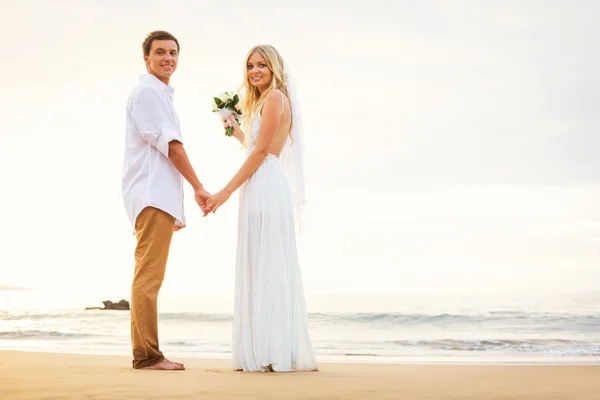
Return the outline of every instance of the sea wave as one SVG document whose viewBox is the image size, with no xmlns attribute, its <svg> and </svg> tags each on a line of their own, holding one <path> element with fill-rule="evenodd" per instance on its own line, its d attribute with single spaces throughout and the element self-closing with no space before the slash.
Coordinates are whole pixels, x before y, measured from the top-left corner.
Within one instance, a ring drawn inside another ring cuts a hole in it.
<svg viewBox="0 0 600 400">
<path fill-rule="evenodd" d="M 3 321 L 21 321 L 19 320 L 35 321 L 51 319 L 56 320 L 79 318 L 82 316 L 82 312 L 75 311 L 63 312 L 52 312 L 48 313 L 44 312 L 27 311 L 23 312 L 18 312 L 0 311 L 0 320 Z M 87 316 L 93 317 L 93 313 L 88 313 Z"/>
<path fill-rule="evenodd" d="M 371 327 L 375 325 L 383 327 L 425 327 L 429 326 L 443 328 L 475 326 L 482 328 L 487 326 L 491 327 L 522 330 L 531 329 L 542 332 L 567 330 L 585 332 L 595 332 L 600 331 L 600 314 L 584 315 L 541 313 L 506 312 L 491 312 L 483 314 L 414 314 L 392 313 L 357 313 L 337 314 L 331 313 L 309 314 L 309 321 L 317 323 L 361 325 Z"/>
<path fill-rule="evenodd" d="M 53 331 L 31 330 L 17 330 L 11 331 L 0 332 L 0 339 L 50 339 L 54 340 L 63 339 L 68 339 L 87 338 L 97 336 L 91 334 L 67 332 Z"/>
<path fill-rule="evenodd" d="M 490 339 L 480 340 L 466 340 L 447 339 L 443 340 L 423 340 L 411 341 L 403 340 L 390 342 L 398 347 L 409 347 L 425 349 L 455 351 L 478 352 L 529 353 L 560 356 L 600 356 L 600 344 L 595 341 L 583 341 L 560 339 L 509 340 L 503 339 L 494 340 Z"/>
<path fill-rule="evenodd" d="M 447 339 L 443 340 L 386 341 L 375 342 L 358 340 L 350 342 L 341 340 L 334 343 L 315 343 L 315 349 L 318 353 L 348 356 L 372 356 L 370 357 L 410 354 L 416 354 L 415 351 L 432 354 L 453 353 L 482 353 L 489 352 L 493 353 L 531 355 L 559 356 L 600 356 L 600 347 L 599 343 L 559 339 L 537 340 L 463 340 Z M 200 341 L 169 341 L 167 345 L 199 350 L 198 351 L 208 348 L 212 351 L 229 353 L 231 350 L 230 342 L 208 343 Z"/>
<path fill-rule="evenodd" d="M 159 319 L 165 321 L 174 321 L 197 322 L 232 322 L 234 317 L 230 314 L 210 313 L 183 312 L 185 313 L 159 313 Z"/>
<path fill-rule="evenodd" d="M 447 313 L 431 314 L 409 313 L 308 313 L 308 322 L 320 324 L 343 324 L 371 326 L 375 325 L 393 327 L 443 326 L 479 325 L 486 324 L 496 326 L 518 327 L 533 326 L 541 330 L 550 330 L 567 328 L 580 331 L 600 331 L 600 314 L 579 314 L 515 312 L 511 311 L 493 311 L 485 313 L 477 313 L 453 314 Z M 81 311 L 54 313 L 46 313 L 24 312 L 19 313 L 0 311 L 0 321 L 14 321 L 67 320 L 72 319 L 93 321 L 103 319 L 113 320 L 117 318 L 129 319 L 129 313 L 121 311 Z M 159 314 L 159 321 L 177 322 L 232 323 L 233 315 L 224 313 L 168 312 Z"/>
<path fill-rule="evenodd" d="M 351 339 L 326 339 L 313 336 L 313 343 L 316 353 L 322 355 L 380 357 L 440 356 L 483 355 L 496 355 L 570 357 L 600 357 L 600 342 L 595 340 L 571 340 L 562 338 L 548 339 L 495 339 L 491 336 L 484 339 L 455 339 L 451 338 L 435 340 L 426 339 L 420 340 L 373 340 L 373 337 L 357 335 Z M 94 348 L 112 348 L 127 351 L 130 344 L 129 336 L 124 332 L 118 336 L 51 330 L 18 330 L 0 332 L 0 349 L 4 344 L 10 348 L 28 348 L 29 344 L 43 343 L 46 348 L 54 343 L 62 349 L 69 348 L 78 349 L 86 346 Z M 184 353 L 231 353 L 231 342 L 221 337 L 169 338 L 164 341 L 165 348 L 171 351 L 180 351 Z"/>
</svg>

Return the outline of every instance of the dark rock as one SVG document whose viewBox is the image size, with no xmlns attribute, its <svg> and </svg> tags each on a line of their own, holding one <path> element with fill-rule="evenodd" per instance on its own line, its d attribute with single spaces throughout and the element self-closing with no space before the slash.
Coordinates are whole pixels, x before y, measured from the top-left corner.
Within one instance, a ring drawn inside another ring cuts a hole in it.
<svg viewBox="0 0 600 400">
<path fill-rule="evenodd" d="M 105 308 L 95 307 L 86 307 L 86 310 L 130 310 L 130 304 L 127 300 L 122 300 L 117 303 L 113 303 L 112 301 L 103 301 L 104 307 Z"/>
</svg>

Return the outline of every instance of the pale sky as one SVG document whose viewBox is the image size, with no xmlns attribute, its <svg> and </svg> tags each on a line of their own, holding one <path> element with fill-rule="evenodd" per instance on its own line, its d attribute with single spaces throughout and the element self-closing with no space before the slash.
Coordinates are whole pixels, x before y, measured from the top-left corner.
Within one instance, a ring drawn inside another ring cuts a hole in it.
<svg viewBox="0 0 600 400">
<path fill-rule="evenodd" d="M 213 95 L 239 87 L 246 51 L 258 43 L 275 45 L 292 68 L 298 82 L 305 127 L 309 202 L 305 232 L 298 238 L 306 293 L 405 293 L 572 292 L 596 290 L 600 277 L 600 112 L 600 50 L 596 42 L 600 34 L 600 3 L 593 1 L 371 1 L 356 5 L 348 1 L 297 1 L 293 7 L 282 1 L 113 1 L 0 1 L 1 32 L 5 53 L 0 68 L 0 161 L 3 218 L 0 284 L 128 296 L 132 273 L 134 241 L 123 206 L 120 189 L 126 97 L 144 68 L 140 45 L 146 33 L 160 28 L 175 34 L 182 46 L 178 69 L 172 80 L 186 148 L 197 173 L 209 191 L 219 191 L 243 163 L 244 153 L 234 141 L 223 136 L 221 125 L 209 109 Z M 186 203 L 188 227 L 174 236 L 164 291 L 172 293 L 233 293 L 235 255 L 237 194 L 215 215 L 202 219 L 187 186 Z"/>
</svg>

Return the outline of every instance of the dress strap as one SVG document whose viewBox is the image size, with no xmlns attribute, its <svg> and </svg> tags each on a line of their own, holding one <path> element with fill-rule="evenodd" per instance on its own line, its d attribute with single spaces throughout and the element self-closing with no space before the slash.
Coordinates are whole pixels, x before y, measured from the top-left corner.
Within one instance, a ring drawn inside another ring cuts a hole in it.
<svg viewBox="0 0 600 400">
<path fill-rule="evenodd" d="M 280 116 L 284 114 L 283 113 L 285 108 L 284 103 L 284 94 L 278 89 L 274 89 L 279 93 L 280 93 L 282 108 L 280 115 Z"/>
<path fill-rule="evenodd" d="M 284 102 L 284 95 L 280 90 L 276 89 L 274 90 L 280 93 L 282 108 L 280 115 L 280 116 L 283 115 L 284 109 L 285 109 Z M 264 102 L 257 111 L 256 113 L 260 115 L 261 115 L 262 109 L 264 106 Z"/>
</svg>

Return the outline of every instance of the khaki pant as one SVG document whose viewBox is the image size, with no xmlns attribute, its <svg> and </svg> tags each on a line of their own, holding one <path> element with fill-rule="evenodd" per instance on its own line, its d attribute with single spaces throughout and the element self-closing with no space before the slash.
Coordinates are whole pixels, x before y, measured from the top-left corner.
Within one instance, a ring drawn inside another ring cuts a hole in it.
<svg viewBox="0 0 600 400">
<path fill-rule="evenodd" d="M 146 207 L 141 211 L 136 220 L 135 226 L 137 242 L 135 253 L 135 272 L 132 286 L 131 305 L 131 332 L 133 352 L 133 367 L 137 369 L 153 365 L 165 359 L 159 348 L 158 333 L 157 298 L 164 278 L 175 219 L 172 215 L 153 207 Z"/>
</svg>

